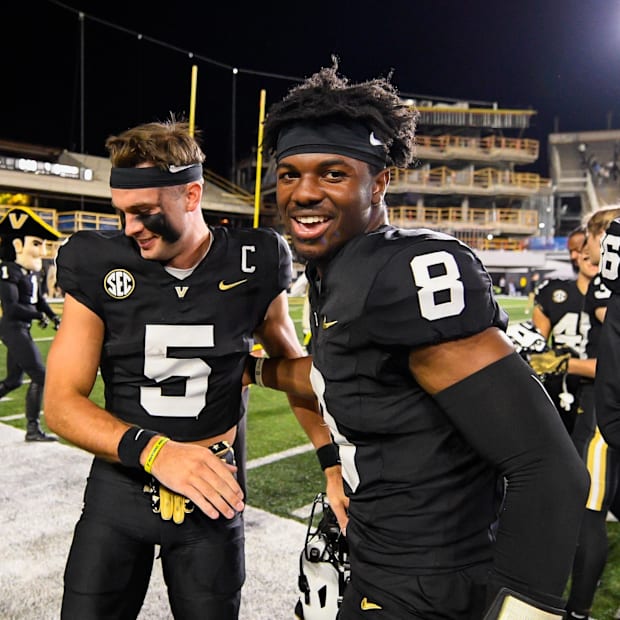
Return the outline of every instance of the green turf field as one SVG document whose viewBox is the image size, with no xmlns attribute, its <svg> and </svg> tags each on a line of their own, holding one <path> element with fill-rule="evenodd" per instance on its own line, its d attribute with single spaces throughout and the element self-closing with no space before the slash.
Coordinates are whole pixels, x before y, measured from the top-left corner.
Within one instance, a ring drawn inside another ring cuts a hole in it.
<svg viewBox="0 0 620 620">
<path fill-rule="evenodd" d="M 251 505 L 284 517 L 305 521 L 294 516 L 292 512 L 309 504 L 317 492 L 323 489 L 322 474 L 312 451 L 295 456 L 285 458 L 248 470 L 248 501 Z M 251 460 L 308 443 L 307 439 L 289 409 L 284 395 L 275 391 L 251 386 L 250 391 L 248 422 L 248 459 Z M 595 603 L 592 616 L 598 620 L 613 620 L 620 605 L 620 523 L 608 523 L 610 545 L 609 559 Z M 0 420 L 19 428 L 25 428 L 25 421 L 23 416 L 26 385 L 10 394 L 10 400 L 0 401 Z M 526 297 L 499 297 L 499 302 L 509 315 L 511 321 L 521 321 L 529 318 Z M 51 327 L 43 330 L 35 323 L 32 332 L 45 358 L 55 332 Z M 291 314 L 301 338 L 301 318 L 302 300 L 294 298 L 290 300 Z M 102 383 L 98 380 L 91 396 L 99 405 L 103 403 Z M 0 377 L 4 376 L 6 368 L 5 349 L 0 342 Z"/>
</svg>

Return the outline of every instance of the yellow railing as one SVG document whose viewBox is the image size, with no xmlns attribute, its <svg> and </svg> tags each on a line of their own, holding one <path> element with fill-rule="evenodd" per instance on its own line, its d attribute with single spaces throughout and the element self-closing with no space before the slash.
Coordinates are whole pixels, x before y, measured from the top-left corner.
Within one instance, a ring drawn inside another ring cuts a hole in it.
<svg viewBox="0 0 620 620">
<path fill-rule="evenodd" d="M 209 182 L 225 192 L 246 203 L 253 205 L 254 201 L 254 194 L 249 192 L 210 170 L 206 169 L 205 172 L 205 179 Z"/>
<path fill-rule="evenodd" d="M 479 108 L 459 107 L 452 105 L 438 105 L 436 106 L 420 106 L 416 108 L 420 115 L 419 123 L 423 125 L 428 124 L 479 127 L 510 128 L 524 128 L 529 127 L 531 117 L 537 113 L 533 110 L 522 110 L 487 108 Z"/>
<path fill-rule="evenodd" d="M 66 234 L 80 230 L 121 230 L 121 224 L 120 216 L 116 214 L 108 214 L 93 212 L 76 211 L 72 212 L 62 212 L 58 214 L 58 230 Z"/>
<path fill-rule="evenodd" d="M 542 177 L 536 173 L 516 172 L 509 170 L 501 170 L 490 167 L 479 169 L 467 168 L 459 170 L 449 168 L 445 166 L 435 167 L 425 166 L 421 168 L 407 169 L 391 168 L 391 178 L 392 190 L 399 185 L 414 186 L 421 188 L 435 189 L 452 187 L 462 189 L 478 190 L 485 192 L 500 190 L 509 191 L 522 191 L 535 192 L 544 189 L 551 188 L 551 180 Z"/>
<path fill-rule="evenodd" d="M 418 135 L 416 137 L 416 143 L 419 148 L 429 149 L 443 155 L 455 150 L 469 150 L 482 156 L 491 156 L 499 151 L 505 154 L 505 158 L 509 158 L 511 154 L 517 159 L 524 157 L 535 161 L 539 154 L 539 141 L 531 139 L 511 138 L 496 136 L 489 136 L 484 138 L 448 135 L 434 136 Z"/>
<path fill-rule="evenodd" d="M 507 229 L 518 229 L 530 234 L 536 233 L 538 226 L 538 212 L 534 210 L 528 210 L 503 208 L 495 209 L 452 207 L 400 206 L 388 207 L 389 219 L 392 224 L 406 228 L 423 227 L 447 229 L 455 228 L 475 228 L 488 230 Z"/>
</svg>

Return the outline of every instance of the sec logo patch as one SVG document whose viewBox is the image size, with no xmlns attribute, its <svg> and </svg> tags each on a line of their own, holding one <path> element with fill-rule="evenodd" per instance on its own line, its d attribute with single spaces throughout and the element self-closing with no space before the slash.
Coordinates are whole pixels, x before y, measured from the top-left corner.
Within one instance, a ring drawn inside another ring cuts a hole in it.
<svg viewBox="0 0 620 620">
<path fill-rule="evenodd" d="M 561 289 L 554 291 L 552 297 L 552 301 L 555 303 L 561 303 L 565 302 L 568 298 L 568 295 L 566 291 L 562 289 Z"/>
<path fill-rule="evenodd" d="M 131 273 L 124 269 L 114 269 L 107 273 L 104 279 L 104 289 L 109 296 L 115 299 L 123 299 L 128 297 L 135 289 L 135 280 Z"/>
</svg>

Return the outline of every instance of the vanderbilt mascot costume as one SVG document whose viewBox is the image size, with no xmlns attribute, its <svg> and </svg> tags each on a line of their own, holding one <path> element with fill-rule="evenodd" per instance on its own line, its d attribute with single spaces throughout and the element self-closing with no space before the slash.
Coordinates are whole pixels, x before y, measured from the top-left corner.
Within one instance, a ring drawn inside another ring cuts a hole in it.
<svg viewBox="0 0 620 620">
<path fill-rule="evenodd" d="M 38 320 L 42 326 L 48 326 L 51 320 L 56 330 L 61 320 L 53 311 L 41 293 L 42 273 L 42 261 L 45 240 L 58 240 L 62 235 L 28 208 L 16 207 L 9 210 L 0 221 L 0 300 L 2 311 L 0 322 L 0 338 L 7 349 L 7 375 L 0 383 L 0 398 L 22 385 L 24 373 L 32 380 L 26 395 L 25 411 L 27 422 L 26 441 L 55 441 L 57 437 L 44 433 L 39 422 L 45 375 L 45 366 L 40 353 L 31 336 L 30 329 L 33 320 Z"/>
</svg>

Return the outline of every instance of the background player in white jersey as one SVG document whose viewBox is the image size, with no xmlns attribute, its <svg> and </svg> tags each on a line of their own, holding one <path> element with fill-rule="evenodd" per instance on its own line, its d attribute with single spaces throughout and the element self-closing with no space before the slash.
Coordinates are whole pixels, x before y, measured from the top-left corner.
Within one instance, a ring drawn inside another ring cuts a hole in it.
<svg viewBox="0 0 620 620">
<path fill-rule="evenodd" d="M 38 348 L 32 338 L 30 331 L 32 320 L 37 320 L 45 327 L 52 321 L 56 330 L 61 320 L 49 305 L 42 293 L 42 262 L 45 240 L 57 241 L 62 235 L 27 207 L 15 207 L 8 210 L 0 222 L 0 250 L 2 257 L 0 264 L 0 305 L 2 309 L 0 320 L 0 338 L 7 348 L 7 375 L 0 383 L 0 398 L 21 386 L 25 373 L 31 380 L 26 394 L 25 413 L 27 424 L 25 438 L 26 442 L 38 442 L 57 441 L 56 437 L 44 432 L 40 425 L 40 415 L 45 379 L 45 364 Z"/>
<path fill-rule="evenodd" d="M 48 356 L 49 371 L 45 400 L 49 425 L 63 437 L 95 455 L 85 494 L 85 505 L 76 529 L 66 568 L 62 615 L 66 620 L 97 618 L 136 618 L 149 582 L 155 545 L 160 545 L 163 572 L 173 614 L 177 619 L 237 619 L 244 573 L 243 493 L 235 478 L 233 444 L 241 408 L 241 377 L 246 359 L 256 336 L 269 354 L 296 357 L 303 353 L 288 311 L 286 292 L 291 276 L 291 255 L 286 242 L 272 231 L 207 226 L 201 210 L 204 154 L 186 124 L 172 121 L 137 126 L 107 140 L 112 166 L 110 182 L 113 203 L 123 216 L 124 232 L 78 232 L 58 252 L 58 281 L 65 293 L 64 320 Z M 330 442 L 312 401 L 291 397 L 293 409 L 317 448 Z M 88 398 L 99 368 L 105 385 L 105 410 Z M 340 483 L 338 468 L 331 471 Z"/>
<path fill-rule="evenodd" d="M 392 166 L 407 167 L 413 159 L 415 114 L 385 78 L 354 84 L 338 74 L 336 66 L 320 70 L 271 108 L 265 124 L 265 149 L 277 155 L 277 205 L 297 253 L 307 261 L 312 317 L 312 360 L 266 360 L 249 369 L 265 385 L 301 394 L 315 392 L 341 458 L 349 511 L 335 510 L 350 549 L 351 576 L 338 617 L 400 620 L 404 618 L 445 619 L 503 618 L 519 616 L 561 618 L 562 594 L 570 571 L 587 485 L 587 475 L 546 392 L 503 333 L 507 318 L 494 299 L 491 278 L 471 250 L 453 237 L 426 230 L 402 230 L 388 225 L 385 199 Z M 506 501 L 499 507 L 498 482 L 507 481 Z"/>
</svg>

